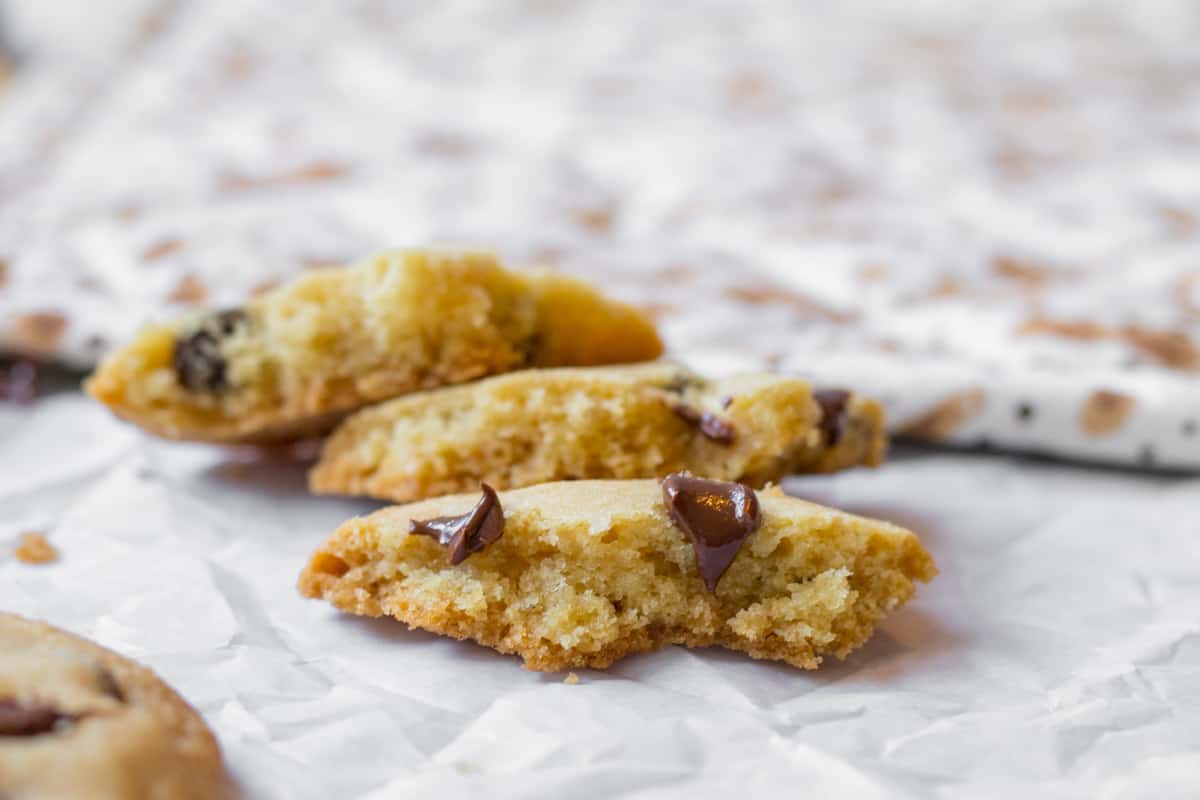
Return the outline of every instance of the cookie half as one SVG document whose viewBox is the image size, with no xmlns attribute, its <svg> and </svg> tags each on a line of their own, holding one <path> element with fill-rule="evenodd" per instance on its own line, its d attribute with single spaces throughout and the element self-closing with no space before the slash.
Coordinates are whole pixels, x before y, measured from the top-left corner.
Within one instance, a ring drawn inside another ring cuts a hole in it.
<svg viewBox="0 0 1200 800">
<path fill-rule="evenodd" d="M 651 478 L 682 470 L 759 487 L 793 472 L 831 471 L 858 465 L 875 466 L 882 461 L 887 442 L 882 409 L 875 401 L 842 392 L 815 392 L 803 380 L 767 375 L 749 375 L 709 381 L 673 364 L 651 364 L 638 366 L 520 371 L 465 385 L 410 395 L 355 413 L 335 431 L 310 475 L 310 488 L 317 493 L 364 495 L 401 502 L 476 489 L 481 481 L 503 490 L 559 480 Z"/>
<path fill-rule="evenodd" d="M 313 556 L 298 581 L 304 596 L 326 599 L 343 611 L 366 616 L 390 615 L 413 627 L 479 643 L 521 657 L 529 669 L 605 668 L 627 654 L 674 644 L 724 647 L 811 670 L 827 655 L 842 657 L 867 640 L 878 621 L 913 595 L 916 581 L 930 581 L 937 571 L 915 534 L 886 522 L 853 516 L 769 490 L 757 493 L 745 486 L 675 475 L 664 480 L 560 482 L 491 495 L 488 490 L 393 507 L 345 523 Z"/>
<path fill-rule="evenodd" d="M 155 798 L 159 800 L 211 800 L 236 797 L 235 787 L 225 772 L 217 742 L 197 712 L 148 669 L 88 641 L 45 624 L 0 613 L 0 796 L 16 798 L 93 798 L 97 800 L 123 800 L 127 798 Z"/>
<path fill-rule="evenodd" d="M 354 266 L 316 272 L 277 289 L 244 306 L 146 329 L 135 341 L 110 356 L 86 385 L 87 390 L 121 417 L 165 438 L 217 442 L 269 442 L 290 440 L 327 431 L 348 411 L 402 394 L 532 366 L 595 365 L 655 359 L 663 349 L 651 322 L 632 307 L 606 299 L 586 284 L 549 273 L 510 273 L 488 254 L 409 251 L 382 254 Z"/>
</svg>

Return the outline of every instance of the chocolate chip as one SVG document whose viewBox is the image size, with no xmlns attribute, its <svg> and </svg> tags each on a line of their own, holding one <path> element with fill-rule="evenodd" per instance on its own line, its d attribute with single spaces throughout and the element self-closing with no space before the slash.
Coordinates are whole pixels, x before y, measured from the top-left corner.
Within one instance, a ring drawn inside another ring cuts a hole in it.
<svg viewBox="0 0 1200 800">
<path fill-rule="evenodd" d="M 743 542 L 759 528 L 761 519 L 758 501 L 753 490 L 742 484 L 697 478 L 685 472 L 669 474 L 662 482 L 664 503 L 674 524 L 691 539 L 696 556 L 698 569 L 709 591 L 714 592 L 719 581 L 736 556 Z"/>
<path fill-rule="evenodd" d="M 499 539 L 503 532 L 505 521 L 502 508 L 496 492 L 484 482 L 481 486 L 483 495 L 472 511 L 460 516 L 447 516 L 424 520 L 410 520 L 409 533 L 429 536 L 436 539 L 441 545 L 449 547 L 451 552 L 450 562 L 453 566 L 459 564 L 472 554 L 481 550 L 491 543 Z"/>
<path fill-rule="evenodd" d="M 222 340 L 232 335 L 249 323 L 249 318 L 244 311 L 234 309 L 217 313 L 206 318 L 195 331 L 177 341 L 174 353 L 173 364 L 179 382 L 190 391 L 215 393 L 228 389 L 227 363 L 221 352 L 220 344 Z"/>
<path fill-rule="evenodd" d="M 839 442 L 844 434 L 847 422 L 847 407 L 850 396 L 849 391 L 838 389 L 826 389 L 813 392 L 813 396 L 820 408 L 822 413 L 819 427 L 828 446 L 834 446 Z"/>
<path fill-rule="evenodd" d="M 700 410 L 684 404 L 677 404 L 672 407 L 675 414 L 689 423 L 698 427 L 700 431 L 706 438 L 721 444 L 730 444 L 734 441 L 736 433 L 731 423 L 710 412 Z"/>
<path fill-rule="evenodd" d="M 76 717 L 58 711 L 52 707 L 43 705 L 27 705 L 11 699 L 0 699 L 0 737 L 10 736 L 15 737 L 30 737 L 52 732 L 61 724 L 73 722 Z"/>
</svg>

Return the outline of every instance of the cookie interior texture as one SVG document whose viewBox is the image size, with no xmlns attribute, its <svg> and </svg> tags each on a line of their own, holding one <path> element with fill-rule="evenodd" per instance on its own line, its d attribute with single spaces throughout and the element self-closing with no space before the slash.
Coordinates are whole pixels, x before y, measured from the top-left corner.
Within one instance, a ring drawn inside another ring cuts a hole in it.
<svg viewBox="0 0 1200 800">
<path fill-rule="evenodd" d="M 522 657 L 529 669 L 604 668 L 625 655 L 674 643 L 695 646 L 717 645 L 806 668 L 815 668 L 826 654 L 842 657 L 863 643 L 883 616 L 913 596 L 915 580 L 929 581 L 937 571 L 915 534 L 888 523 L 856 517 L 790 497 L 775 490 L 760 492 L 761 526 L 745 543 L 711 594 L 698 574 L 693 546 L 669 518 L 658 481 L 582 481 L 546 484 L 500 494 L 506 524 L 501 538 L 453 568 L 444 549 L 428 536 L 409 535 L 409 521 L 464 513 L 478 501 L 478 492 L 389 508 L 345 523 L 311 559 L 299 581 L 304 595 L 325 599 L 344 611 L 367 616 L 390 615 L 415 627 L 479 643 Z"/>
<path fill-rule="evenodd" d="M 207 800 L 236 797 L 236 791 L 226 775 L 217 743 L 197 713 L 149 670 L 95 644 L 46 625 L 7 614 L 0 614 L 0 706 L 0 728 L 7 726 L 7 736 L 0 730 L 0 796 L 33 800 L 53 798 Z M 18 733 L 18 715 L 23 715 L 27 730 Z"/>
<path fill-rule="evenodd" d="M 88 391 L 120 416 L 162 437 L 215 442 L 280 442 L 325 432 L 347 413 L 361 406 L 420 389 L 457 383 L 524 367 L 623 363 L 654 359 L 663 349 L 651 322 L 636 309 L 607 299 L 586 284 L 551 273 L 511 273 L 488 254 L 408 251 L 382 254 L 350 267 L 316 271 L 240 307 L 146 329 L 135 341 L 107 358 L 87 384 Z"/>
<path fill-rule="evenodd" d="M 319 493 L 356 494 L 403 501 L 473 490 L 483 481 L 502 489 L 570 479 L 650 478 L 685 469 L 717 479 L 741 481 L 757 487 L 796 471 L 820 471 L 880 463 L 887 443 L 881 408 L 875 402 L 860 399 L 835 445 L 820 430 L 820 412 L 807 382 L 778 376 L 750 375 L 710 381 L 669 363 L 637 366 L 522 371 L 469 384 L 410 395 L 356 413 L 335 430 L 310 476 L 310 488 Z"/>
</svg>

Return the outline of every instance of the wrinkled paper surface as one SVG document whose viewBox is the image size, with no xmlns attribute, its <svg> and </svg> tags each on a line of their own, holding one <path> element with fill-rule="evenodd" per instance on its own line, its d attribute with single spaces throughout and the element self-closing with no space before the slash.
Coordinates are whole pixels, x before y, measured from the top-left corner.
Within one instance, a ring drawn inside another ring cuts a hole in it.
<svg viewBox="0 0 1200 800">
<path fill-rule="evenodd" d="M 722 651 L 673 649 L 623 660 L 607 672 L 579 671 L 579 685 L 522 670 L 517 660 L 476 646 L 407 630 L 400 622 L 351 618 L 296 594 L 295 579 L 308 554 L 338 523 L 372 504 L 305 495 L 303 463 L 151 441 L 76 395 L 56 395 L 26 409 L 0 406 L 0 609 L 49 620 L 150 665 L 201 710 L 220 738 L 229 764 L 252 798 L 466 797 L 537 798 L 794 796 L 876 798 L 919 797 L 1194 798 L 1200 785 L 1200 480 L 1141 476 L 995 457 L 903 452 L 883 469 L 787 481 L 790 492 L 907 525 L 919 531 L 943 572 L 851 658 L 808 673 Z M 46 566 L 21 565 L 10 552 L 24 530 L 47 531 L 62 560 Z"/>
</svg>

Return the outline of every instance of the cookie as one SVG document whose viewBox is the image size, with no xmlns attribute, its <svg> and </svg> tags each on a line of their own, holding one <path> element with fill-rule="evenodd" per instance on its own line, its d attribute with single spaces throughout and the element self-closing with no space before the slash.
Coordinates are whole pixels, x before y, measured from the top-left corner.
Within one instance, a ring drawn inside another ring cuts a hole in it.
<svg viewBox="0 0 1200 800">
<path fill-rule="evenodd" d="M 523 274 L 507 271 L 490 254 L 407 252 L 384 253 L 354 266 L 318 271 L 270 292 L 244 306 L 146 329 L 135 341 L 110 356 L 87 383 L 87 390 L 121 417 L 165 438 L 229 443 L 286 441 L 325 432 L 344 414 L 362 406 L 416 390 L 457 383 L 525 367 L 605 364 L 649 360 L 663 349 L 651 322 L 633 308 L 606 299 L 586 284 L 547 273 Z"/>
<path fill-rule="evenodd" d="M 90 642 L 50 626 L 0 612 L 0 797 L 28 800 L 83 798 L 98 800 L 137 798 L 210 800 L 236 797 L 235 787 L 225 772 L 216 740 L 197 712 L 148 669 Z"/>
<path fill-rule="evenodd" d="M 309 480 L 314 492 L 373 496 L 400 502 L 474 490 L 482 480 L 502 490 L 558 480 L 649 478 L 687 469 L 706 476 L 761 486 L 796 471 L 825 471 L 881 461 L 887 444 L 882 411 L 876 402 L 841 392 L 813 392 L 805 381 L 769 375 L 750 375 L 710 381 L 672 364 L 522 371 L 460 386 L 409 395 L 356 413 L 335 430 Z"/>
<path fill-rule="evenodd" d="M 326 599 L 342 611 L 369 616 L 390 615 L 408 625 L 519 655 L 528 669 L 552 671 L 584 667 L 603 668 L 631 653 L 679 643 L 691 647 L 717 645 L 812 670 L 828 655 L 843 657 L 868 638 L 878 621 L 913 595 L 915 581 L 929 581 L 937 571 L 915 534 L 886 522 L 857 517 L 787 496 L 775 489 L 758 493 L 746 486 L 676 473 L 662 480 L 558 482 L 496 494 L 491 489 L 388 508 L 343 524 L 313 556 L 298 581 L 304 596 Z"/>
</svg>

